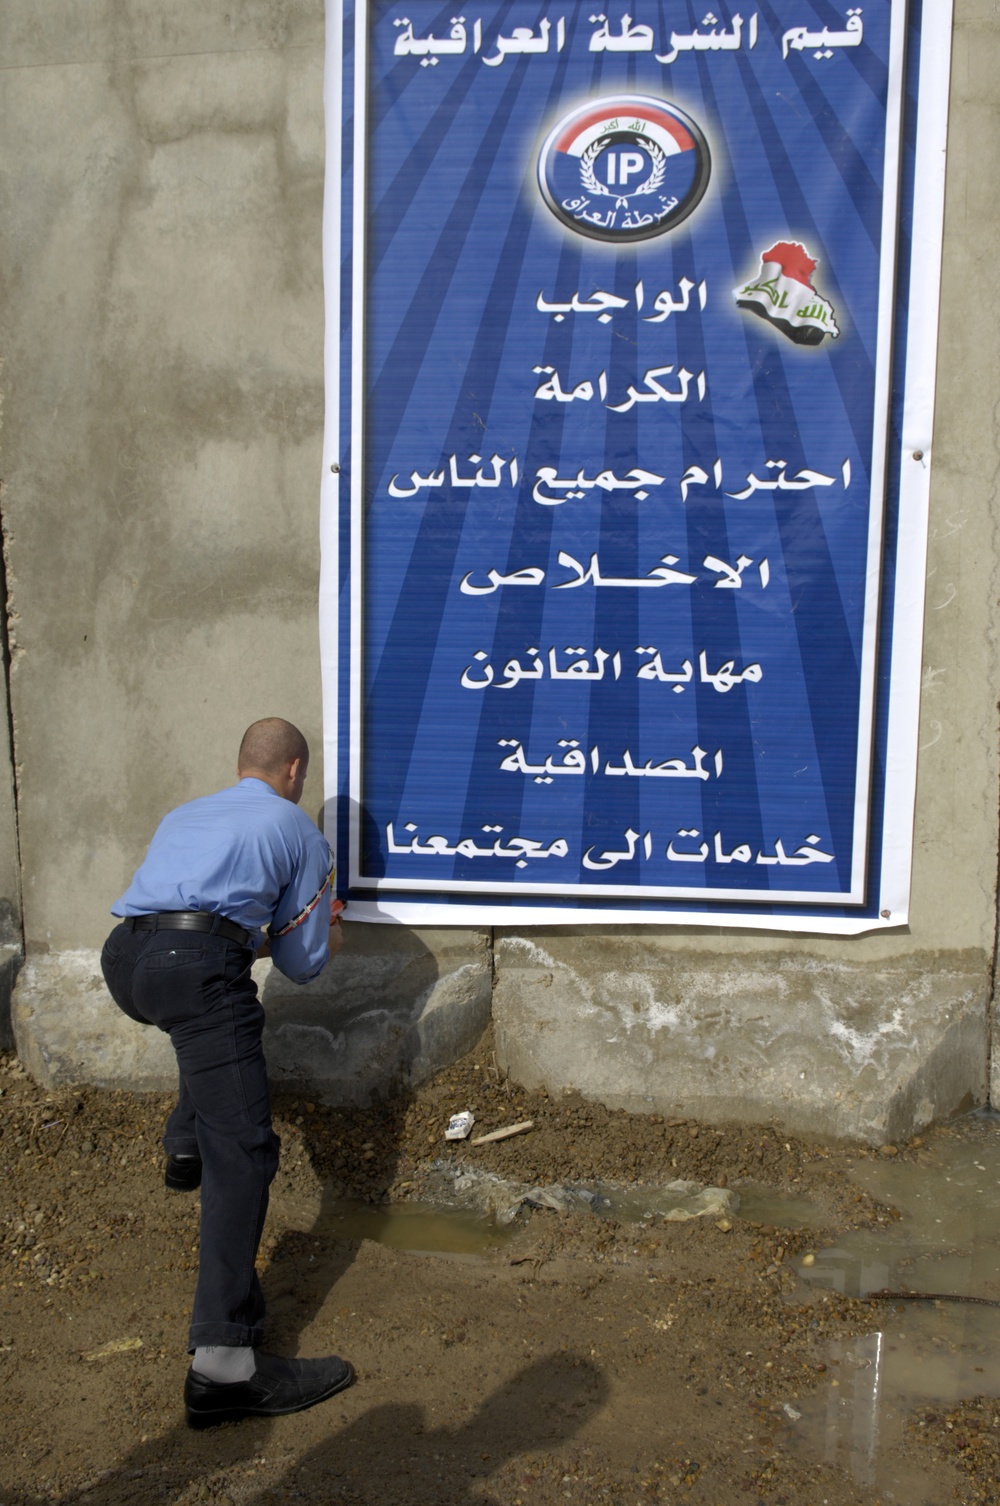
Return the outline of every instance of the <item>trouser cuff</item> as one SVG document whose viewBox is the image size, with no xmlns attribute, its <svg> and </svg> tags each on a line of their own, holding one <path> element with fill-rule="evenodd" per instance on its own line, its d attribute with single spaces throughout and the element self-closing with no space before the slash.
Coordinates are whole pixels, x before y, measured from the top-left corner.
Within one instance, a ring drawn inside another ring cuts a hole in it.
<svg viewBox="0 0 1000 1506">
<path fill-rule="evenodd" d="M 263 1328 L 223 1322 L 224 1323 L 201 1323 L 190 1325 L 188 1351 L 193 1354 L 197 1348 L 210 1346 L 259 1348 L 263 1341 Z"/>
<path fill-rule="evenodd" d="M 195 1157 L 200 1158 L 200 1150 L 196 1139 L 179 1137 L 164 1137 L 162 1143 L 165 1153 L 170 1156 Z"/>
</svg>

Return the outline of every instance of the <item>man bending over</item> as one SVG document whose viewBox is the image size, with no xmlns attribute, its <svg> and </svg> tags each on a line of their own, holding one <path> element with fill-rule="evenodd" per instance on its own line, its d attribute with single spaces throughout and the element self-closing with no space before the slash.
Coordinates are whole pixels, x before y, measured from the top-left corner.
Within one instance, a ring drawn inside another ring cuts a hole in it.
<svg viewBox="0 0 1000 1506">
<path fill-rule="evenodd" d="M 187 1417 L 191 1426 L 300 1411 L 352 1384 L 352 1365 L 337 1357 L 291 1361 L 260 1351 L 265 1308 L 255 1262 L 281 1146 L 272 1126 L 262 1035 L 264 1015 L 250 971 L 257 952 L 268 945 L 274 965 L 293 982 L 305 983 L 320 973 L 342 941 L 339 922 L 331 924 L 330 889 L 333 861 L 327 841 L 299 807 L 308 764 L 308 748 L 301 731 L 280 718 L 265 718 L 250 725 L 240 745 L 237 784 L 179 807 L 163 819 L 129 888 L 111 909 L 121 920 L 104 944 L 102 970 L 113 999 L 129 1018 L 168 1032 L 177 1055 L 180 1082 L 178 1102 L 164 1133 L 167 1187 L 201 1191 L 200 1260 L 188 1346 L 194 1357 L 184 1385 Z"/>
</svg>

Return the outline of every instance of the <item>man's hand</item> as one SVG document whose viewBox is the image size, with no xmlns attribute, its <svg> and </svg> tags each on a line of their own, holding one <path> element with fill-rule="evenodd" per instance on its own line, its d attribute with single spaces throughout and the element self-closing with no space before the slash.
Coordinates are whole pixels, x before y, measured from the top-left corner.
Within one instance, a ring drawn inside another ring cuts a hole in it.
<svg viewBox="0 0 1000 1506">
<path fill-rule="evenodd" d="M 329 951 L 331 959 L 335 956 L 340 949 L 343 943 L 343 933 L 339 918 L 331 924 L 329 931 L 328 940 Z"/>
</svg>

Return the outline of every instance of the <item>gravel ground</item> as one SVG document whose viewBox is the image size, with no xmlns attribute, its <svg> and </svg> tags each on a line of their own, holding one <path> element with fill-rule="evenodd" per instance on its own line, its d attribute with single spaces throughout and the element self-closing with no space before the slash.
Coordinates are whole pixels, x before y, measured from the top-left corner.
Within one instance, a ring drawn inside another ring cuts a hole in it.
<svg viewBox="0 0 1000 1506">
<path fill-rule="evenodd" d="M 953 1410 L 926 1408 L 919 1409 L 909 1422 L 908 1431 L 918 1448 L 938 1460 L 958 1463 L 964 1477 L 955 1489 L 955 1499 L 970 1506 L 994 1506 L 1000 1498 L 1000 1402 L 997 1397 L 976 1397 L 962 1402 Z"/>
<path fill-rule="evenodd" d="M 833 1343 L 878 1327 L 880 1305 L 806 1287 L 793 1270 L 793 1258 L 833 1243 L 846 1227 L 888 1225 L 896 1216 L 853 1186 L 847 1167 L 868 1154 L 933 1159 L 933 1140 L 873 1151 L 811 1143 L 781 1131 L 612 1112 L 576 1097 L 523 1092 L 499 1077 L 488 1036 L 468 1058 L 410 1095 L 361 1113 L 343 1113 L 302 1098 L 279 1097 L 275 1108 L 284 1151 L 259 1263 L 269 1304 L 269 1346 L 282 1353 L 344 1353 L 359 1370 L 353 1390 L 301 1415 L 190 1433 L 181 1410 L 188 1308 L 197 1258 L 197 1198 L 164 1190 L 159 1142 L 167 1096 L 38 1089 L 13 1058 L 0 1058 L 0 1398 L 6 1442 L 0 1460 L 0 1506 L 45 1502 L 215 1503 L 256 1506 L 293 1500 L 363 1506 L 561 1506 L 569 1503 L 689 1503 L 694 1506 L 873 1506 L 881 1498 L 793 1439 L 790 1420 L 830 1372 Z M 818 1227 L 796 1230 L 733 1217 L 633 1225 L 579 1213 L 522 1215 L 511 1237 L 476 1255 L 412 1255 L 369 1240 L 344 1240 L 334 1217 L 345 1198 L 390 1215 L 396 1203 L 417 1198 L 443 1160 L 532 1184 L 596 1180 L 643 1185 L 681 1178 L 735 1189 L 751 1181 L 815 1204 Z M 898 1449 L 921 1485 L 906 1505 L 996 1501 L 1000 1476 L 996 1402 L 971 1399 L 952 1413 L 916 1412 Z M 536 1126 L 527 1135 L 481 1147 L 443 1141 L 444 1123 L 456 1109 L 472 1109 L 478 1133 L 529 1118 Z"/>
</svg>

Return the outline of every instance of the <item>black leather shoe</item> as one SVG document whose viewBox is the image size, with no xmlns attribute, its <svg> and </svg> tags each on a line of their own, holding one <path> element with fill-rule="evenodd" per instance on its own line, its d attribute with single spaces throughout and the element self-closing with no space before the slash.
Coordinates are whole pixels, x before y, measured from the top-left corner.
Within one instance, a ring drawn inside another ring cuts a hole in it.
<svg viewBox="0 0 1000 1506">
<path fill-rule="evenodd" d="M 195 1429 L 252 1416 L 278 1416 L 303 1410 L 351 1386 L 356 1374 L 350 1363 L 336 1356 L 314 1359 L 290 1360 L 256 1350 L 256 1372 L 249 1380 L 231 1383 L 214 1382 L 190 1368 L 186 1379 L 184 1397 L 188 1424 Z"/>
<path fill-rule="evenodd" d="M 200 1186 L 202 1178 L 202 1160 L 196 1157 L 179 1157 L 168 1154 L 165 1170 L 164 1180 L 166 1188 L 176 1191 L 194 1191 Z"/>
</svg>

